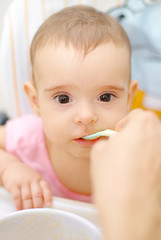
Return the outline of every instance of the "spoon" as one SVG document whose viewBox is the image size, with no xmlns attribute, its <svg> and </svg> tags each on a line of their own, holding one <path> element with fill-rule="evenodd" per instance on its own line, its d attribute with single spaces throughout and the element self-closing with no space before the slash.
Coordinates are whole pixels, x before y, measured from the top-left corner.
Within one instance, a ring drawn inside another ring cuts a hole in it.
<svg viewBox="0 0 161 240">
<path fill-rule="evenodd" d="M 108 136 L 108 137 L 114 134 L 115 132 L 116 134 L 116 131 L 108 129 L 106 129 L 106 130 L 95 133 L 84 137 L 82 137 L 82 139 L 91 140 L 98 138 L 102 136 Z"/>
</svg>

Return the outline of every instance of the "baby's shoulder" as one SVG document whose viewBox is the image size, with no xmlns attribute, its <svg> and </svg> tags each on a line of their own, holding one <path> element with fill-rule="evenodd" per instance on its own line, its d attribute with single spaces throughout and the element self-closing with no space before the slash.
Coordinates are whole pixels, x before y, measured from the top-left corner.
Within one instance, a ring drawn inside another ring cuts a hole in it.
<svg viewBox="0 0 161 240">
<path fill-rule="evenodd" d="M 13 142 L 11 143 L 15 146 L 23 147 L 30 146 L 34 146 L 43 141 L 44 138 L 43 133 L 43 127 L 41 118 L 40 118 L 33 114 L 34 115 L 25 115 L 18 118 L 13 119 L 8 121 L 6 125 L 6 136 L 7 142 Z"/>
<path fill-rule="evenodd" d="M 41 118 L 36 116 L 37 115 L 31 114 L 26 114 L 28 115 L 24 115 L 20 117 L 9 120 L 6 125 L 7 129 L 9 127 L 15 128 L 12 130 L 16 131 L 20 131 L 24 130 L 25 132 L 30 131 L 28 132 L 35 131 L 38 129 L 42 128 L 42 123 Z"/>
</svg>

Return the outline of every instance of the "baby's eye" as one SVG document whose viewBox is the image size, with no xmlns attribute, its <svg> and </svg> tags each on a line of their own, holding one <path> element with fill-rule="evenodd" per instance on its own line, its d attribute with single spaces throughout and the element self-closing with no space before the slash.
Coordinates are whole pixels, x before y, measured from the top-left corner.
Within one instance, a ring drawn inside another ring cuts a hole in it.
<svg viewBox="0 0 161 240">
<path fill-rule="evenodd" d="M 113 99 L 114 95 L 110 93 L 105 93 L 101 95 L 98 99 L 100 101 L 105 102 L 109 102 Z"/>
<path fill-rule="evenodd" d="M 63 94 L 55 96 L 56 101 L 60 103 L 61 104 L 66 104 L 72 101 L 72 100 L 69 96 L 65 94 Z"/>
</svg>

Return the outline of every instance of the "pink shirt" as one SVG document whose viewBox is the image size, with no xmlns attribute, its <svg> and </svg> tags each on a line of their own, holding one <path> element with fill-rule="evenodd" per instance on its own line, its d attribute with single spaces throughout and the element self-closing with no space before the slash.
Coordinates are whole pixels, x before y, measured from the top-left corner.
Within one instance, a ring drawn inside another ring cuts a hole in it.
<svg viewBox="0 0 161 240">
<path fill-rule="evenodd" d="M 21 117 L 14 119 L 8 121 L 6 125 L 6 150 L 11 153 L 15 155 L 23 162 L 30 167 L 38 172 L 50 185 L 53 195 L 56 196 L 75 200 L 87 202 L 91 202 L 91 196 L 82 195 L 71 191 L 64 186 L 59 180 L 56 175 L 50 161 L 47 151 L 44 139 L 44 135 L 42 122 L 40 118 L 34 115 L 25 115 Z"/>
</svg>

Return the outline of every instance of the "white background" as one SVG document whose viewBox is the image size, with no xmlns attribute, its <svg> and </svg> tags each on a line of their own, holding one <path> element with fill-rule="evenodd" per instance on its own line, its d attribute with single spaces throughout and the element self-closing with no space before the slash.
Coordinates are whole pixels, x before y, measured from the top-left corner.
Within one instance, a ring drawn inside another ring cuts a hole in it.
<svg viewBox="0 0 161 240">
<path fill-rule="evenodd" d="M 8 7 L 8 5 L 13 1 L 11 0 L 0 0 L 0 34 L 1 34 L 3 23 L 3 21 L 4 15 Z"/>
<path fill-rule="evenodd" d="M 9 5 L 12 1 L 13 0 L 0 0 L 0 37 L 1 39 L 1 34 L 3 26 L 3 21 L 5 13 Z M 0 97 L 0 109 L 3 109 L 3 103 L 1 99 L 1 95 Z"/>
</svg>

